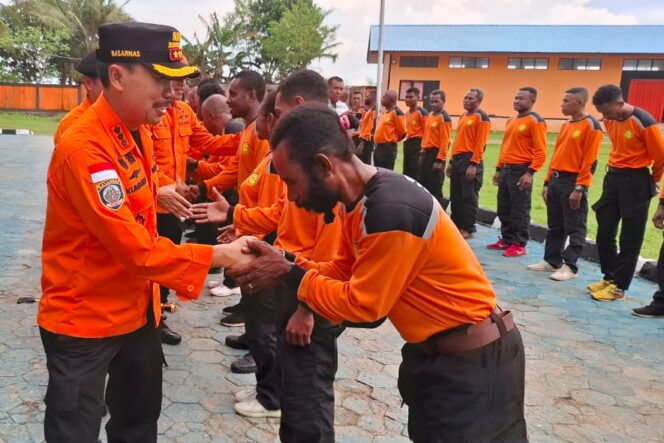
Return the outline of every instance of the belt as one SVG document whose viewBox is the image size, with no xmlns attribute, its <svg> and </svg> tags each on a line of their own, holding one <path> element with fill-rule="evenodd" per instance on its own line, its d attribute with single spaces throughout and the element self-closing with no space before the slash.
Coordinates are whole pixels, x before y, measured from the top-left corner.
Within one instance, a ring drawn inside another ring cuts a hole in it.
<svg viewBox="0 0 664 443">
<path fill-rule="evenodd" d="M 577 177 L 579 173 L 564 171 L 558 171 L 554 170 L 551 172 L 551 176 L 554 177 Z"/>
<path fill-rule="evenodd" d="M 485 319 L 462 330 L 455 331 L 450 333 L 437 334 L 430 337 L 425 341 L 420 344 L 421 349 L 428 355 L 440 355 L 453 354 L 471 351 L 485 346 L 497 340 L 502 336 L 515 329 L 515 325 L 512 315 L 510 311 L 504 311 L 498 312 L 494 311 Z"/>
<path fill-rule="evenodd" d="M 650 173 L 650 172 L 649 168 L 645 167 L 639 168 L 618 168 L 606 165 L 606 172 L 617 173 L 617 174 L 638 173 Z"/>
<path fill-rule="evenodd" d="M 501 167 L 501 169 L 521 169 L 530 167 L 530 165 L 529 163 L 526 163 L 522 164 L 503 164 Z"/>
</svg>

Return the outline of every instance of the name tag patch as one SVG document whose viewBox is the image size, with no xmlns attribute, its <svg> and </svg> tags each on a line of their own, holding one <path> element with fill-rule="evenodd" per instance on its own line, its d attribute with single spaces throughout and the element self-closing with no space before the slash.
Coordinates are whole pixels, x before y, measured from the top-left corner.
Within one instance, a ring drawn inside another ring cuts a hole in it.
<svg viewBox="0 0 664 443">
<path fill-rule="evenodd" d="M 109 209 L 116 211 L 121 207 L 124 201 L 124 192 L 119 178 L 104 180 L 96 185 L 98 195 L 102 205 Z"/>
</svg>

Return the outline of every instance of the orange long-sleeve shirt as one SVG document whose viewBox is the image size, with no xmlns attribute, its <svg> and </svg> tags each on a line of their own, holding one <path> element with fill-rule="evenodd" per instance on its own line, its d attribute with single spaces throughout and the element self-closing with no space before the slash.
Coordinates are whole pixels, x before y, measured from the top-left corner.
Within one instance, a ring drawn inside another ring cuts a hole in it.
<svg viewBox="0 0 664 443">
<path fill-rule="evenodd" d="M 157 166 L 153 159 L 153 149 L 149 128 L 140 128 L 140 147 L 102 95 L 80 118 L 76 125 L 66 132 L 56 147 L 48 169 L 47 182 L 48 197 L 42 251 L 42 293 L 37 320 L 41 327 L 54 333 L 77 337 L 96 338 L 113 336 L 132 332 L 145 324 L 147 309 L 153 308 L 156 323 L 160 318 L 160 299 L 157 284 L 173 288 L 181 298 L 196 298 L 201 291 L 212 259 L 212 247 L 207 245 L 174 245 L 170 240 L 157 236 L 155 203 L 158 185 Z"/>
<path fill-rule="evenodd" d="M 419 107 L 416 111 L 408 113 L 405 118 L 406 119 L 407 135 L 408 139 L 415 138 L 420 138 L 423 136 L 424 128 L 426 120 L 428 113 L 424 108 Z"/>
<path fill-rule="evenodd" d="M 593 116 L 589 115 L 579 120 L 569 120 L 562 125 L 556 143 L 545 181 L 545 185 L 550 179 L 552 171 L 576 173 L 577 177 L 576 184 L 582 186 L 589 187 L 592 180 L 592 169 L 597 160 L 603 135 L 600 123 Z"/>
<path fill-rule="evenodd" d="M 452 129 L 452 122 L 450 117 L 446 110 L 439 114 L 435 114 L 431 113 L 427 116 L 423 134 L 422 145 L 422 150 L 431 149 L 438 149 L 437 159 L 445 162 L 450 142 Z"/>
<path fill-rule="evenodd" d="M 664 139 L 658 124 L 652 116 L 640 108 L 635 108 L 633 114 L 628 118 L 622 121 L 614 120 L 604 120 L 607 133 L 613 145 L 609 154 L 608 165 L 617 168 L 635 168 L 652 167 L 652 176 L 658 184 L 664 172 Z"/>
<path fill-rule="evenodd" d="M 395 110 L 383 113 L 380 117 L 374 136 L 375 143 L 396 143 L 400 141 L 405 137 L 407 132 L 405 124 L 405 117 L 403 112 L 398 108 L 393 109 Z"/>
<path fill-rule="evenodd" d="M 371 109 L 363 114 L 360 125 L 359 132 L 359 137 L 364 140 L 372 140 L 373 136 L 372 132 L 374 128 L 375 122 L 375 110 Z"/>
<path fill-rule="evenodd" d="M 92 104 L 92 103 L 86 95 L 85 99 L 62 118 L 55 133 L 54 138 L 54 143 L 57 144 L 60 140 L 65 131 L 71 127 Z"/>
<path fill-rule="evenodd" d="M 495 307 L 496 301 L 493 289 L 479 262 L 446 213 L 428 192 L 402 175 L 388 171 L 380 170 L 366 185 L 363 199 L 343 216 L 343 236 L 339 250 L 331 262 L 320 263 L 307 271 L 295 265 L 289 276 L 291 284 L 298 288 L 298 299 L 322 316 L 334 322 L 349 321 L 358 323 L 372 322 L 387 315 L 405 341 L 412 343 L 422 342 L 435 333 L 463 324 L 475 323 L 488 317 Z M 395 263 L 398 259 L 399 272 L 395 272 Z"/>
<path fill-rule="evenodd" d="M 470 161 L 475 164 L 479 164 L 482 159 L 488 140 L 491 124 L 488 115 L 481 110 L 471 114 L 463 114 L 458 121 L 456 137 L 453 143 L 452 152 L 452 156 L 471 151 L 473 155 Z"/>
<path fill-rule="evenodd" d="M 530 164 L 529 169 L 535 172 L 539 171 L 546 161 L 548 151 L 546 135 L 546 122 L 536 113 L 532 112 L 523 116 L 510 118 L 507 123 L 496 168 L 499 170 L 504 164 Z"/>
<path fill-rule="evenodd" d="M 268 141 L 259 139 L 255 129 L 255 121 L 249 124 L 241 133 L 238 150 L 235 155 L 235 160 L 228 165 L 220 174 L 204 182 L 209 192 L 214 186 L 221 192 L 225 191 L 237 185 L 239 187 L 255 169 L 263 158 L 266 156 L 270 149 Z"/>
</svg>

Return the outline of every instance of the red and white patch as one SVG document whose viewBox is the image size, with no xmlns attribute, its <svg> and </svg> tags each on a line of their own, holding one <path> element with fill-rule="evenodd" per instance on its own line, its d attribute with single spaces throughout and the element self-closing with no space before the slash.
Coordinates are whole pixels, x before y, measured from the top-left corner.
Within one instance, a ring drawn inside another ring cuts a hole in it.
<svg viewBox="0 0 664 443">
<path fill-rule="evenodd" d="M 115 179 L 119 179 L 117 172 L 113 164 L 109 162 L 101 162 L 89 166 L 88 171 L 91 177 L 92 183 L 97 183 L 106 180 Z"/>
</svg>

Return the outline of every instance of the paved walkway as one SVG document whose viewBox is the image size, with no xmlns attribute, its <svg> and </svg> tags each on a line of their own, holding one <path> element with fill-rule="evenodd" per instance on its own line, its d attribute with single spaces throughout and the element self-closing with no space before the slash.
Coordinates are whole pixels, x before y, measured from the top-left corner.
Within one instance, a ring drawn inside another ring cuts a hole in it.
<svg viewBox="0 0 664 443">
<path fill-rule="evenodd" d="M 606 304 L 592 301 L 582 288 L 600 276 L 597 265 L 583 262 L 579 280 L 557 284 L 542 274 L 528 273 L 524 266 L 541 258 L 543 246 L 532 243 L 529 256 L 516 259 L 499 259 L 499 253 L 485 250 L 482 245 L 495 239 L 496 230 L 482 227 L 471 243 L 495 285 L 502 306 L 514 312 L 525 341 L 527 360 L 526 414 L 532 442 L 664 442 L 664 321 L 641 319 L 629 315 L 630 309 L 647 302 L 656 286 L 637 278 L 625 301 Z M 14 304 L 18 296 L 39 295 L 39 253 L 45 201 L 44 178 L 51 147 L 48 137 L 0 136 L 0 197 L 0 415 L 0 442 L 42 441 L 43 397 L 47 380 L 43 353 L 35 324 L 36 305 Z M 165 348 L 169 367 L 164 370 L 164 402 L 159 426 L 160 442 L 275 442 L 278 423 L 274 420 L 241 418 L 233 413 L 232 391 L 252 383 L 252 376 L 230 374 L 229 366 L 242 352 L 231 350 L 222 344 L 228 334 L 237 332 L 218 325 L 221 307 L 235 301 L 208 296 L 207 289 L 197 301 L 182 305 L 168 323 L 186 339 L 181 345 Z M 336 424 L 338 442 L 406 442 L 405 431 L 407 408 L 402 408 L 396 385 L 401 340 L 389 323 L 376 330 L 348 330 L 339 341 L 339 369 L 336 386 Z"/>
</svg>

